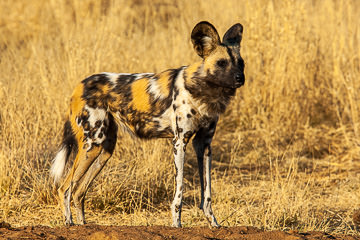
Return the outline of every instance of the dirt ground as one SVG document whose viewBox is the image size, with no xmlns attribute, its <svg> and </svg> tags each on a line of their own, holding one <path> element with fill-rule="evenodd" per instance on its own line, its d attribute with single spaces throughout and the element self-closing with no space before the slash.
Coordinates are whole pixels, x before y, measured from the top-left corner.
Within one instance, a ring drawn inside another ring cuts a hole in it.
<svg viewBox="0 0 360 240">
<path fill-rule="evenodd" d="M 83 226 L 59 227 L 52 228 L 45 226 L 33 226 L 14 228 L 4 222 L 0 224 L 0 239 L 54 239 L 58 240 L 73 239 L 105 240 L 122 239 L 192 239 L 196 240 L 205 239 L 237 239 L 258 240 L 262 239 L 273 240 L 318 239 L 336 239 L 353 240 L 360 239 L 360 237 L 350 236 L 335 236 L 320 232 L 315 232 L 301 233 L 294 231 L 285 232 L 279 231 L 265 231 L 252 227 L 232 227 L 228 228 L 212 229 L 205 227 L 181 228 L 180 229 L 162 226 L 103 226 L 91 224 Z"/>
</svg>

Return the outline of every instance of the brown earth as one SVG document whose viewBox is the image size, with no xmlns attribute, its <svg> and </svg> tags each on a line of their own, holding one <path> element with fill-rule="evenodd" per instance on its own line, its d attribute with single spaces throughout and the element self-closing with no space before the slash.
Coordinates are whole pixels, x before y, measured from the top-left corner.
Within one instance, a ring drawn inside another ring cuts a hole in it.
<svg viewBox="0 0 360 240">
<path fill-rule="evenodd" d="M 264 231 L 254 227 L 234 227 L 215 229 L 211 229 L 206 227 L 176 228 L 161 226 L 103 226 L 91 224 L 83 226 L 59 227 L 52 228 L 45 226 L 33 226 L 14 228 L 4 222 L 0 224 L 0 239 L 54 239 L 58 240 L 73 239 L 105 240 L 122 239 L 192 239 L 196 240 L 205 239 L 236 239 L 259 240 L 263 239 L 270 240 L 285 240 L 308 239 L 329 239 L 360 240 L 360 237 L 350 236 L 335 236 L 320 232 L 315 232 L 301 233 L 294 231 L 285 232 L 279 231 Z"/>
</svg>

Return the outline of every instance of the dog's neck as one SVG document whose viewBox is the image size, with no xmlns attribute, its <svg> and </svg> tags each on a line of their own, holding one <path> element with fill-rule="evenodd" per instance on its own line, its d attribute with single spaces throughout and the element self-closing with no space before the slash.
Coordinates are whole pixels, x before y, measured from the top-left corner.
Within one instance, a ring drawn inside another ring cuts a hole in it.
<svg viewBox="0 0 360 240">
<path fill-rule="evenodd" d="M 185 67 L 183 75 L 184 79 L 184 85 L 186 90 L 190 92 L 191 96 L 198 102 L 205 107 L 207 112 L 217 116 L 225 111 L 226 107 L 229 103 L 232 97 L 235 95 L 236 89 L 218 86 L 206 80 L 208 74 L 204 71 L 203 62 L 201 61 Z"/>
</svg>

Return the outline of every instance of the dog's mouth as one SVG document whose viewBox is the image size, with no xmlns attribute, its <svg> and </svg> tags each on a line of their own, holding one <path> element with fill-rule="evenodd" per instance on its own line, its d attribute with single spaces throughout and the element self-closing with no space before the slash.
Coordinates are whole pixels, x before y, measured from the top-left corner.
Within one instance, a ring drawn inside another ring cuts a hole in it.
<svg viewBox="0 0 360 240">
<path fill-rule="evenodd" d="M 209 87 L 214 88 L 220 88 L 231 89 L 235 89 L 239 88 L 244 85 L 244 82 L 236 82 L 232 84 L 219 84 L 212 82 L 208 81 L 207 83 Z"/>
<path fill-rule="evenodd" d="M 244 85 L 244 82 L 236 82 L 234 86 L 231 88 L 236 88 L 234 89 L 239 88 Z"/>
</svg>

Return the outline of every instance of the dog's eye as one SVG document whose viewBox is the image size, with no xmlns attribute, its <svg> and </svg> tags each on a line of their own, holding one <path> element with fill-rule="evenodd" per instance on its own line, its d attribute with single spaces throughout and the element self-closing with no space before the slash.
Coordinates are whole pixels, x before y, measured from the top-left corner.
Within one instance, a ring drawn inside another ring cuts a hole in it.
<svg viewBox="0 0 360 240">
<path fill-rule="evenodd" d="M 218 60 L 216 64 L 220 67 L 223 68 L 224 68 L 228 65 L 228 61 L 224 59 L 219 59 L 221 60 Z"/>
</svg>

